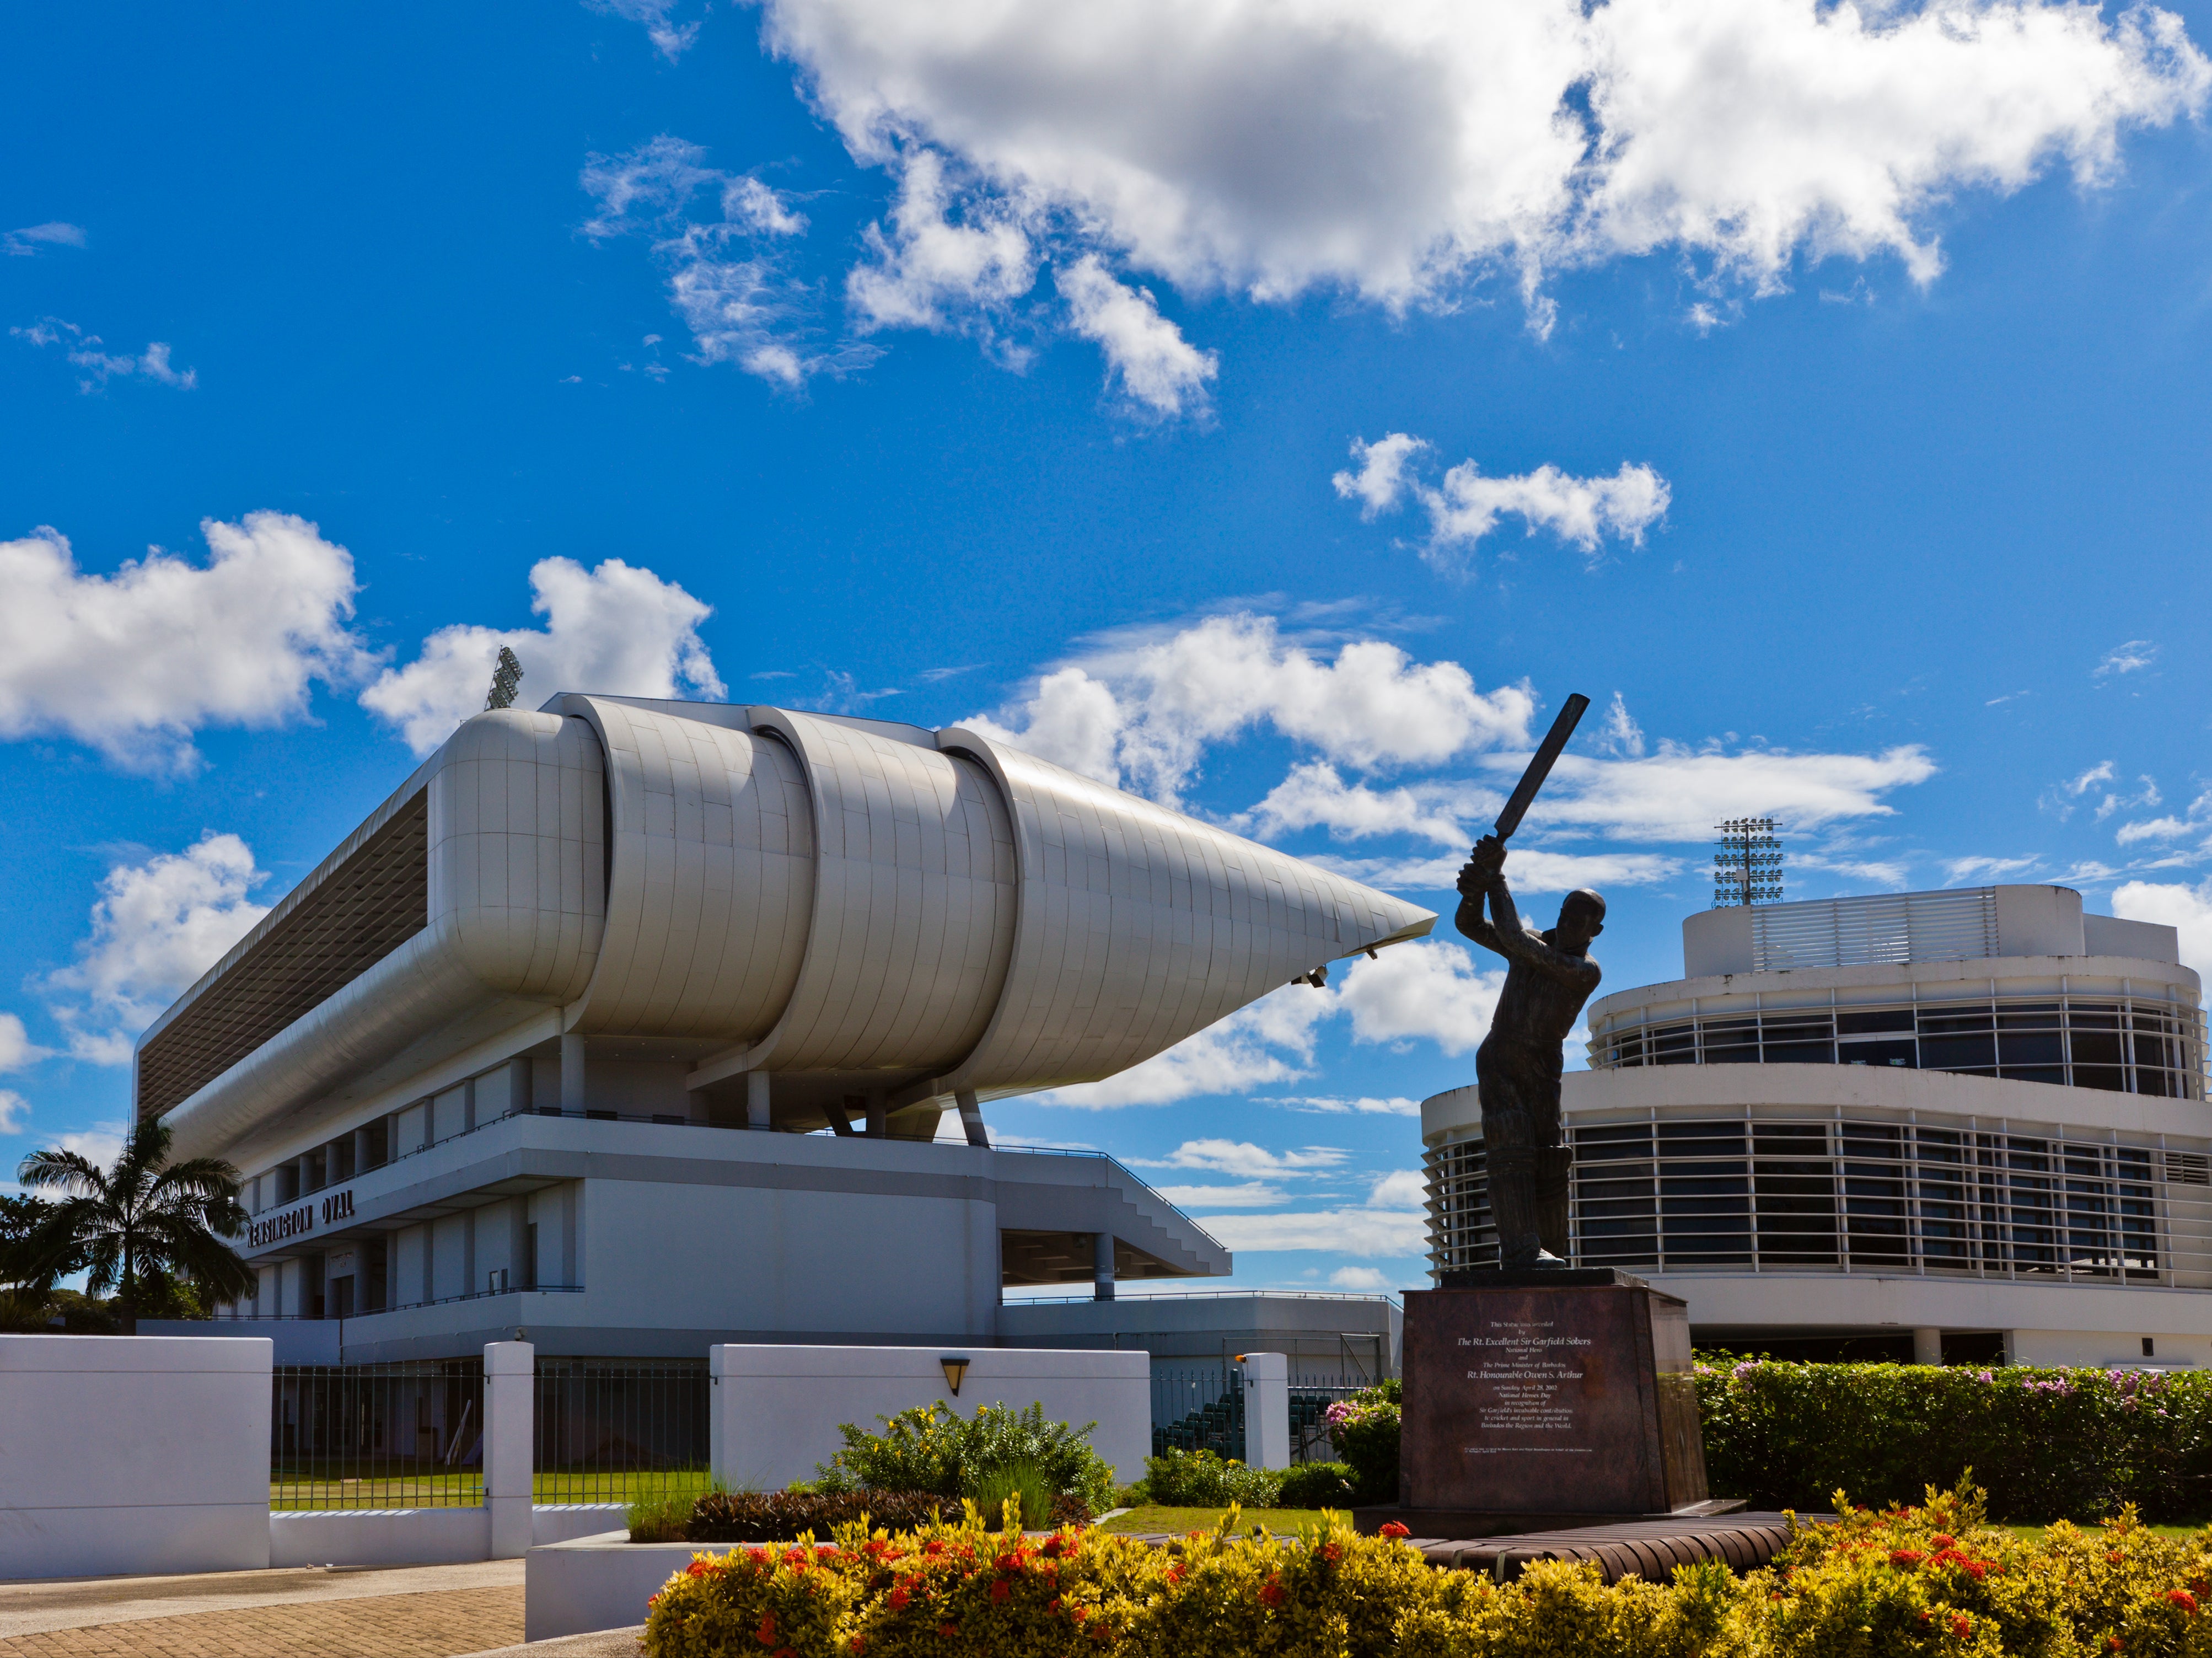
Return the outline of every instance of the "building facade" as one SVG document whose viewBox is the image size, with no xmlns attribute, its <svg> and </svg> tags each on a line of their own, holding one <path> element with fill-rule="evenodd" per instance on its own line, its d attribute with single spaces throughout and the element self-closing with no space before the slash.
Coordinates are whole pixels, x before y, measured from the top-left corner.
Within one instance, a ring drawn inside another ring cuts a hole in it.
<svg viewBox="0 0 2212 1658">
<path fill-rule="evenodd" d="M 1006 1287 L 1080 1284 L 1111 1302 L 1118 1283 L 1227 1274 L 1231 1258 L 1207 1233 L 1109 1157 L 993 1146 L 983 1114 L 991 1099 L 1102 1078 L 1137 1063 L 1330 960 L 1425 934 L 1430 913 L 961 729 L 941 731 L 777 709 L 563 695 L 535 714 L 507 709 L 473 718 L 143 1035 L 136 1055 L 136 1109 L 171 1127 L 176 1156 L 220 1155 L 242 1170 L 258 1292 L 223 1317 L 341 1322 L 344 1360 L 449 1357 L 522 1329 L 544 1352 L 700 1357 L 713 1341 L 1054 1345 L 1050 1315 L 1000 1322 Z"/>
<path fill-rule="evenodd" d="M 1700 1343 L 1791 1356 L 1855 1354 L 2060 1363 L 2212 1364 L 2212 1115 L 2207 1115 L 2203 991 L 2171 928 L 2083 913 L 2078 893 L 2049 885 L 1996 887 L 1709 910 L 1684 923 L 1685 978 L 1607 995 L 1589 1007 L 1589 1067 L 1564 1078 L 1563 1112 L 1576 1155 L 1571 1239 L 1575 1264 L 1628 1269 L 1685 1298 Z M 1476 1088 L 1433 1096 L 1422 1107 L 1433 1270 L 1494 1263 Z"/>
</svg>

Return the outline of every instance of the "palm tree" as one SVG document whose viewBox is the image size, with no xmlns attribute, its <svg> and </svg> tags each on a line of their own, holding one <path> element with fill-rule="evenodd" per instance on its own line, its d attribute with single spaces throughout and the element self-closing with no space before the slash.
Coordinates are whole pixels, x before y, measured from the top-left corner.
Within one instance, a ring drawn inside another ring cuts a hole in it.
<svg viewBox="0 0 2212 1658">
<path fill-rule="evenodd" d="M 140 1287 L 151 1277 L 188 1276 L 216 1299 L 234 1299 L 252 1288 L 256 1276 L 222 1238 L 242 1230 L 247 1218 L 239 1201 L 239 1171 L 223 1160 L 203 1157 L 169 1165 L 170 1130 L 151 1119 L 135 1127 L 112 1169 L 105 1172 L 78 1152 L 46 1149 L 25 1157 L 17 1174 L 21 1186 L 61 1193 L 39 1226 L 35 1252 L 40 1271 L 86 1270 L 91 1294 L 116 1293 L 124 1334 L 135 1334 Z"/>
</svg>

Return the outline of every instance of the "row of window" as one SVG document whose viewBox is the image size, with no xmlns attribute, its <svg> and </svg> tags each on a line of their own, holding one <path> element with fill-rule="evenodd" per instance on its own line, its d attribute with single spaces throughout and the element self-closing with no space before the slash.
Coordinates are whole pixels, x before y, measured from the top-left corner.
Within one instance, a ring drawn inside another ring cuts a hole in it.
<svg viewBox="0 0 2212 1658">
<path fill-rule="evenodd" d="M 2158 1181 L 2212 1206 L 2212 1163 L 2204 1156 L 2064 1139 L 1875 1122 L 1804 1123 L 1723 1120 L 1581 1127 L 1574 1131 L 1573 1248 L 1576 1264 L 1666 1270 L 1756 1269 L 1934 1272 L 2102 1279 L 2159 1279 L 2164 1268 Z M 1440 1270 L 1497 1262 L 1481 1141 L 1455 1142 L 1428 1153 L 1432 1262 Z"/>
<path fill-rule="evenodd" d="M 2172 1097 L 2203 1098 L 2202 1026 L 2195 1015 L 2166 1004 L 2072 1000 L 1926 1004 L 1877 1008 L 1781 1009 L 1705 1015 L 1598 1031 L 1590 1043 L 1589 1061 L 1594 1070 L 1658 1065 L 1750 1063 L 1849 1064 L 1934 1070 Z"/>
</svg>

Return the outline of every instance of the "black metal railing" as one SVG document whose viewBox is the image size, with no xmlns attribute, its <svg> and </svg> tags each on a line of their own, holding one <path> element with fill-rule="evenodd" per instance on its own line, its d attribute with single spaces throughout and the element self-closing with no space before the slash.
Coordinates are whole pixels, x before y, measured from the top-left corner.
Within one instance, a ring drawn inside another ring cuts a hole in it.
<svg viewBox="0 0 2212 1658">
<path fill-rule="evenodd" d="M 1227 1460 L 1245 1461 L 1245 1418 L 1242 1371 L 1231 1363 L 1186 1370 L 1154 1370 L 1151 1379 L 1153 1455 L 1163 1455 L 1167 1449 L 1209 1450 Z"/>
<path fill-rule="evenodd" d="M 1289 1420 L 1291 1461 L 1293 1465 L 1338 1460 L 1327 1430 L 1324 1417 L 1329 1406 L 1352 1396 L 1368 1384 L 1336 1376 L 1307 1377 L 1293 1376 L 1289 1382 Z"/>
<path fill-rule="evenodd" d="M 533 1444 L 535 1500 L 541 1503 L 623 1503 L 679 1485 L 705 1489 L 710 1461 L 709 1379 L 704 1361 L 538 1358 L 536 1368 Z"/>
<path fill-rule="evenodd" d="M 270 1443 L 270 1507 L 286 1510 L 477 1506 L 483 1502 L 484 1381 L 481 1358 L 342 1366 L 279 1366 L 272 1371 Z"/>
</svg>

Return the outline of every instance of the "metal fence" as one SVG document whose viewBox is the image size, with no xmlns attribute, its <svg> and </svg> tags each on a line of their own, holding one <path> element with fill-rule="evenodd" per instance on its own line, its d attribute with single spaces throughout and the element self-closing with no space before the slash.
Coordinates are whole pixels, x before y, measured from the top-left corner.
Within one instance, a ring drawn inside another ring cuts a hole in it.
<svg viewBox="0 0 2212 1658">
<path fill-rule="evenodd" d="M 270 1507 L 277 1510 L 476 1506 L 483 1503 L 483 1370 L 481 1358 L 338 1366 L 281 1366 L 273 1370 L 270 1439 Z"/>
<path fill-rule="evenodd" d="M 704 1362 L 556 1358 L 540 1359 L 536 1365 L 534 1412 L 535 1501 L 543 1503 L 621 1503 L 673 1482 L 706 1486 L 710 1448 L 708 1375 Z"/>
<path fill-rule="evenodd" d="M 1245 1457 L 1244 1399 L 1241 1370 L 1231 1363 L 1184 1370 L 1153 1370 L 1151 1384 L 1153 1455 L 1164 1455 L 1167 1449 L 1210 1450 L 1222 1458 L 1243 1461 Z"/>
</svg>

